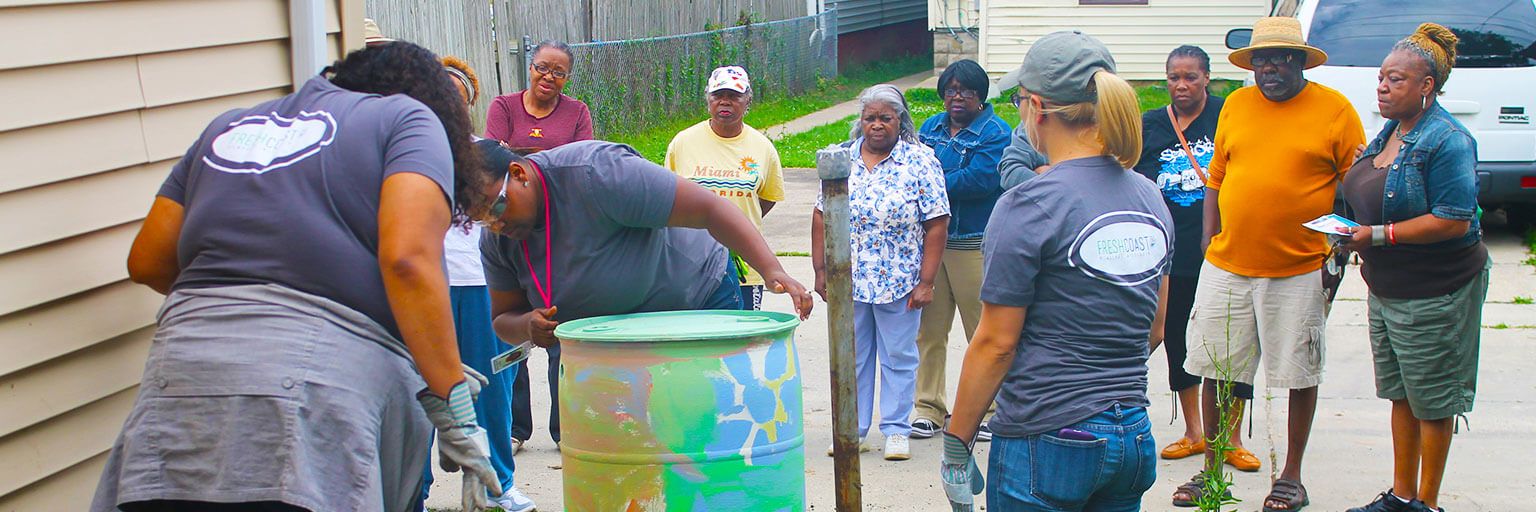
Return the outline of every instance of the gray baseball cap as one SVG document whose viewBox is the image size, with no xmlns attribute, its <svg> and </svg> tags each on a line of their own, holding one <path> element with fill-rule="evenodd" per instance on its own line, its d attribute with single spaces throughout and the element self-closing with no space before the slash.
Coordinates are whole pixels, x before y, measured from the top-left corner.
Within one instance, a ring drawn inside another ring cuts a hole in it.
<svg viewBox="0 0 1536 512">
<path fill-rule="evenodd" d="M 1101 69 L 1112 72 L 1116 70 L 1113 58 L 1106 46 L 1098 39 L 1078 31 L 1058 31 L 1042 37 L 1032 44 L 1019 68 L 1004 75 L 998 82 L 999 91 L 1017 87 L 1059 102 L 1072 103 L 1094 101 L 1097 95 L 1088 88 L 1094 73 Z"/>
</svg>

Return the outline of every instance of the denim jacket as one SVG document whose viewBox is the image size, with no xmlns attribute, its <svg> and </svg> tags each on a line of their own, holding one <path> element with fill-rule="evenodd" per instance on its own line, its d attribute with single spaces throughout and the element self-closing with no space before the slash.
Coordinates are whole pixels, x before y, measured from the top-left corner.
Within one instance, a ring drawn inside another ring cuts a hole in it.
<svg viewBox="0 0 1536 512">
<path fill-rule="evenodd" d="M 1383 199 L 1383 219 L 1387 222 L 1401 222 L 1429 213 L 1443 219 L 1471 221 L 1467 233 L 1460 238 L 1427 244 L 1413 244 L 1418 249 L 1460 248 L 1472 244 L 1481 238 L 1480 222 L 1477 217 L 1476 142 L 1467 129 L 1435 101 L 1413 129 L 1402 136 L 1404 145 L 1388 170 Z M 1401 123 L 1393 120 L 1388 122 L 1363 153 L 1361 159 L 1373 158 L 1382 152 L 1391 135 Z"/>
<path fill-rule="evenodd" d="M 1002 192 L 998 167 L 1003 151 L 1009 144 L 1011 127 L 994 113 L 991 104 L 984 104 L 983 109 L 976 119 L 954 136 L 950 136 L 947 111 L 927 118 L 918 131 L 921 142 L 932 148 L 942 167 L 952 215 L 948 230 L 948 239 L 981 238 L 996 201 Z"/>
</svg>

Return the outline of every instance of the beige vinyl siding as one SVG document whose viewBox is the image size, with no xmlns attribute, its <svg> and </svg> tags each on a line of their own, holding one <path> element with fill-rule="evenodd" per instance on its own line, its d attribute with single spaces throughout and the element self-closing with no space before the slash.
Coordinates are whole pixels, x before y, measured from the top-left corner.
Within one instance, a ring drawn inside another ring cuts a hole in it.
<svg viewBox="0 0 1536 512">
<path fill-rule="evenodd" d="M 1269 0 L 1149 0 L 1147 5 L 1079 5 L 1078 0 L 983 0 L 979 62 L 996 78 L 1019 65 L 1032 42 L 1043 35 L 1060 30 L 1077 29 L 1104 41 L 1115 57 L 1119 73 L 1130 80 L 1164 80 L 1167 53 L 1181 44 L 1193 44 L 1201 47 L 1211 56 L 1213 77 L 1242 80 L 1248 73 L 1226 61 L 1225 33 L 1232 28 L 1248 27 L 1269 12 Z"/>
<path fill-rule="evenodd" d="M 0 478 L 0 512 L 78 510 L 88 503 L 109 450 L 135 397 L 162 296 L 126 280 L 126 252 L 162 180 L 210 120 L 221 112 L 282 96 L 291 90 L 287 0 L 234 0 L 46 1 L 0 0 L 0 48 L 0 93 L 0 219 L 0 342 Z M 362 0 L 326 0 L 326 33 L 330 58 L 361 45 Z"/>
</svg>

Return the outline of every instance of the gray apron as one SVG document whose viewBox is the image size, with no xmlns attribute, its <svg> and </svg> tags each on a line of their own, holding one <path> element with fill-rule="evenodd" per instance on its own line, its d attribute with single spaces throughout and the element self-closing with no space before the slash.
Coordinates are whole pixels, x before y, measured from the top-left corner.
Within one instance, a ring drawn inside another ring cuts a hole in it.
<svg viewBox="0 0 1536 512">
<path fill-rule="evenodd" d="M 184 500 L 218 502 L 278 501 L 316 511 L 403 511 L 420 492 L 421 472 L 428 460 L 432 428 L 414 395 L 426 387 L 401 342 L 363 314 L 324 298 L 276 285 L 242 285 L 174 291 L 163 304 L 136 401 L 111 451 L 90 509 L 94 512 L 115 512 L 120 504 L 151 500 Z"/>
</svg>

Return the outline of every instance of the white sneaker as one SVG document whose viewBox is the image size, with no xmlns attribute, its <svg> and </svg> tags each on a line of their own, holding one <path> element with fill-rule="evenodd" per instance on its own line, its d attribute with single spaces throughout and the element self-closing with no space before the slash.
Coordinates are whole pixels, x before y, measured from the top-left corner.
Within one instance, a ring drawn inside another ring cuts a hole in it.
<svg viewBox="0 0 1536 512">
<path fill-rule="evenodd" d="M 533 512 L 537 510 L 535 503 L 518 489 L 514 485 L 507 489 L 503 495 L 495 500 L 500 508 L 506 512 Z"/>
<path fill-rule="evenodd" d="M 886 437 L 885 453 L 884 458 L 887 460 L 906 460 L 910 459 L 909 441 L 908 435 L 894 434 Z"/>
<path fill-rule="evenodd" d="M 860 437 L 858 444 L 858 451 L 862 453 L 870 451 L 870 446 L 866 443 L 864 438 Z M 834 456 L 834 451 L 835 445 L 830 443 L 827 452 L 827 456 Z"/>
</svg>

